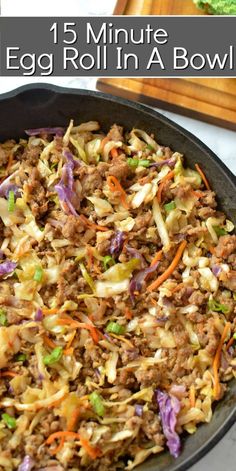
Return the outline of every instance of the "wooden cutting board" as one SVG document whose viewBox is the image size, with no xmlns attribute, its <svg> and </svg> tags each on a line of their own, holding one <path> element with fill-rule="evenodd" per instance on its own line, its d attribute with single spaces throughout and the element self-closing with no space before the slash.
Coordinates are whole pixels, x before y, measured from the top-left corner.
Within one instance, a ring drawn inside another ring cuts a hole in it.
<svg viewBox="0 0 236 471">
<path fill-rule="evenodd" d="M 127 98 L 146 103 L 152 106 L 158 106 L 165 109 L 225 127 L 229 129 L 236 130 L 236 79 L 218 78 L 207 79 L 195 78 L 174 78 L 170 79 L 160 78 L 105 78 L 97 80 L 97 88 L 102 91 Z M 205 14 L 196 8 L 191 0 L 118 0 L 113 14 L 138 15 L 188 15 Z"/>
</svg>

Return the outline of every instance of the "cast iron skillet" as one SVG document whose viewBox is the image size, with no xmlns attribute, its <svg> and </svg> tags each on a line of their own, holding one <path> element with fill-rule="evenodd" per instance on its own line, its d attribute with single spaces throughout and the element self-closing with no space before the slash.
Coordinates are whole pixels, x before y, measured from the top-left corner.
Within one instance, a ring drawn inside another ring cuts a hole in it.
<svg viewBox="0 0 236 471">
<path fill-rule="evenodd" d="M 158 142 L 184 154 L 187 162 L 191 167 L 198 161 L 208 177 L 212 188 L 216 191 L 221 208 L 236 225 L 236 178 L 216 156 L 213 152 L 194 136 L 150 108 L 123 99 L 100 93 L 75 89 L 62 88 L 46 84 L 27 85 L 0 96 L 0 141 L 10 138 L 24 137 L 24 129 L 48 126 L 66 126 L 72 117 L 76 124 L 90 120 L 98 120 L 106 132 L 113 123 L 121 124 L 129 130 L 133 127 L 140 128 L 154 134 Z M 175 461 L 167 452 L 150 459 L 139 467 L 136 471 L 184 471 L 197 461 L 219 441 L 235 421 L 236 417 L 236 381 L 232 381 L 229 390 L 223 400 L 216 405 L 212 421 L 208 424 L 201 425 L 196 433 L 183 439 L 183 451 L 179 458 Z"/>
</svg>

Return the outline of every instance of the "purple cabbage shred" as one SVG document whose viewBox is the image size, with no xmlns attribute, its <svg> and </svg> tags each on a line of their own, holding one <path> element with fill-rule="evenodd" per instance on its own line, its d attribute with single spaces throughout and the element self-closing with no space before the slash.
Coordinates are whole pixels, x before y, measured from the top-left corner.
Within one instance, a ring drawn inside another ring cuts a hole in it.
<svg viewBox="0 0 236 471">
<path fill-rule="evenodd" d="M 41 127 L 43 128 L 38 128 L 25 130 L 25 133 L 29 136 L 36 136 L 42 134 L 49 134 L 53 135 L 62 136 L 65 132 L 65 128 L 61 127 Z"/>
<path fill-rule="evenodd" d="M 34 460 L 28 455 L 26 455 L 23 460 L 21 464 L 19 466 L 17 470 L 18 471 L 31 471 L 35 464 Z"/>
<path fill-rule="evenodd" d="M 160 414 L 163 430 L 163 432 L 167 440 L 167 445 L 169 449 L 171 455 L 176 458 L 178 457 L 180 453 L 181 445 L 180 438 L 175 429 L 177 421 L 177 416 L 180 410 L 180 401 L 174 396 L 169 395 L 166 393 L 156 389 L 155 394 L 157 403 L 158 403 Z"/>
<path fill-rule="evenodd" d="M 8 274 L 14 271 L 17 265 L 18 264 L 7 260 L 0 264 L 0 276 L 2 276 L 6 274 Z"/>
<path fill-rule="evenodd" d="M 124 233 L 121 231 L 117 231 L 111 241 L 110 248 L 110 254 L 115 258 L 117 258 L 120 254 L 121 251 L 123 247 L 124 239 L 125 241 Z"/>
</svg>

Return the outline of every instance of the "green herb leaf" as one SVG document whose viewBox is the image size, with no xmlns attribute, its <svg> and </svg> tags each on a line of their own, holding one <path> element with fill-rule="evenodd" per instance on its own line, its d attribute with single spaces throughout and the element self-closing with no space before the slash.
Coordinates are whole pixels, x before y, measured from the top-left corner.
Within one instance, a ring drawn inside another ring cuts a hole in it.
<svg viewBox="0 0 236 471">
<path fill-rule="evenodd" d="M 63 352 L 63 348 L 61 347 L 55 347 L 50 354 L 44 356 L 43 361 L 45 365 L 51 365 L 59 361 L 61 357 Z"/>
<path fill-rule="evenodd" d="M 227 305 L 221 304 L 216 300 L 212 299 L 208 301 L 208 306 L 210 310 L 217 312 L 222 312 L 223 314 L 227 314 L 229 311 L 229 307 Z"/>
<path fill-rule="evenodd" d="M 225 231 L 226 230 L 218 226 L 213 226 L 214 231 L 215 231 L 217 236 L 219 237 L 227 234 L 227 232 Z"/>
<path fill-rule="evenodd" d="M 21 353 L 19 354 L 18 354 L 14 357 L 15 361 L 24 362 L 27 358 L 26 354 Z"/>
<path fill-rule="evenodd" d="M 38 265 L 35 269 L 35 271 L 33 279 L 34 281 L 41 282 L 43 275 L 43 271 L 41 267 L 39 266 Z"/>
<path fill-rule="evenodd" d="M 15 207 L 15 195 L 13 190 L 10 190 L 8 194 L 8 210 L 9 212 L 13 212 Z"/>
<path fill-rule="evenodd" d="M 2 419 L 9 429 L 15 429 L 16 427 L 16 419 L 8 414 L 7 413 L 3 413 L 1 417 L 2 417 Z"/>
<path fill-rule="evenodd" d="M 105 271 L 111 266 L 115 264 L 116 263 L 112 256 L 108 255 L 103 258 L 103 263 Z"/>
<path fill-rule="evenodd" d="M 5 326 L 7 325 L 7 315 L 5 310 L 4 309 L 0 309 L 0 325 Z"/>
<path fill-rule="evenodd" d="M 105 412 L 105 408 L 103 404 L 103 400 L 99 393 L 98 393 L 95 391 L 89 395 L 89 399 L 91 403 L 95 413 L 101 417 L 103 417 Z"/>
<path fill-rule="evenodd" d="M 107 325 L 106 330 L 108 332 L 113 333 L 119 335 L 121 335 L 125 333 L 125 327 L 115 322 L 111 322 Z"/>
<path fill-rule="evenodd" d="M 175 201 L 171 201 L 171 202 L 164 205 L 164 208 L 166 212 L 169 212 L 175 209 L 176 207 Z"/>
</svg>

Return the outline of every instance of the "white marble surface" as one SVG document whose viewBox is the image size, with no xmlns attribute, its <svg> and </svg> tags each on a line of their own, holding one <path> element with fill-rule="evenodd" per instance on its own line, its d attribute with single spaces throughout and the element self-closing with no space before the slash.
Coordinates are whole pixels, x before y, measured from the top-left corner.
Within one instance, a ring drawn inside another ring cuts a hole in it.
<svg viewBox="0 0 236 471">
<path fill-rule="evenodd" d="M 115 4 L 115 0 L 103 0 L 99 2 L 96 0 L 68 0 L 64 3 L 57 0 L 41 0 L 37 2 L 30 0 L 0 0 L 2 4 L 1 14 L 7 16 L 29 16 L 58 15 L 56 16 L 91 15 L 98 14 L 103 15 L 110 14 Z M 165 115 L 190 131 L 198 137 L 214 151 L 224 162 L 231 170 L 236 175 L 236 133 L 195 120 L 168 112 L 159 110 Z M 214 449 L 205 456 L 202 460 L 192 467 L 190 471 L 222 471 L 222 467 L 225 471 L 232 471 L 236 469 L 235 461 L 236 455 L 235 451 L 236 437 L 236 425 L 231 429 Z M 71 78 L 53 77 L 47 78 L 47 82 L 63 86 L 78 88 L 96 89 L 96 79 L 86 78 Z M 37 83 L 46 81 L 45 79 L 37 78 L 8 78 L 0 77 L 0 93 L 8 91 L 24 84 L 32 82 Z"/>
</svg>

